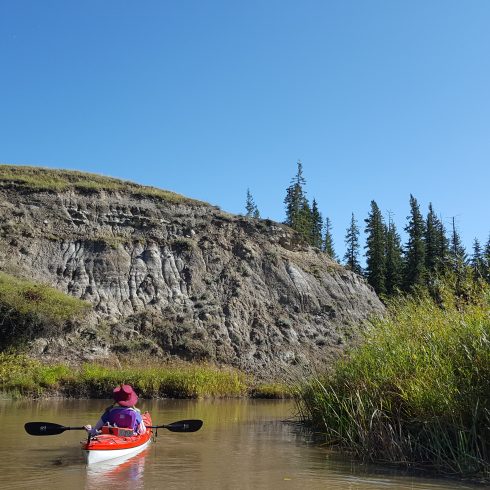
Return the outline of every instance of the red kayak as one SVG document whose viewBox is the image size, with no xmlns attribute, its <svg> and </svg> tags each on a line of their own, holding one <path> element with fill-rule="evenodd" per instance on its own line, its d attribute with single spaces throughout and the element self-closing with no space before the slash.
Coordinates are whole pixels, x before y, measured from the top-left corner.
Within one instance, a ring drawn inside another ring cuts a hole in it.
<svg viewBox="0 0 490 490">
<path fill-rule="evenodd" d="M 82 448 L 87 464 L 91 464 L 115 458 L 136 454 L 146 448 L 151 441 L 152 429 L 148 428 L 143 434 L 134 435 L 133 430 L 114 427 L 109 427 L 103 426 L 101 434 L 97 434 L 88 441 L 82 442 Z M 151 415 L 146 411 L 142 416 L 143 421 L 147 427 L 152 425 Z"/>
</svg>

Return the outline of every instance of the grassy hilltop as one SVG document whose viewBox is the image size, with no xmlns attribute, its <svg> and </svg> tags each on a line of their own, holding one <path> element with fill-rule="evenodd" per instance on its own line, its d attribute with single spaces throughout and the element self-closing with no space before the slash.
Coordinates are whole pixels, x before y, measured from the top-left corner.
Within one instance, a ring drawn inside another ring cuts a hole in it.
<svg viewBox="0 0 490 490">
<path fill-rule="evenodd" d="M 113 192 L 124 192 L 145 197 L 153 197 L 172 202 L 200 203 L 199 201 L 188 198 L 173 192 L 149 186 L 140 185 L 133 182 L 95 174 L 69 170 L 60 170 L 38 167 L 0 164 L 0 185 L 5 186 L 12 185 L 35 191 L 45 191 L 60 192 L 72 189 L 88 192 L 108 191 Z"/>
</svg>

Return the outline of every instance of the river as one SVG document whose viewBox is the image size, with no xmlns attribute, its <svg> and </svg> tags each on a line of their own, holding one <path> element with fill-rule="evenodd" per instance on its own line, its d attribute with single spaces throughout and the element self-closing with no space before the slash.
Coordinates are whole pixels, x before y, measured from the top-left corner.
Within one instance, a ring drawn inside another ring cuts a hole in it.
<svg viewBox="0 0 490 490">
<path fill-rule="evenodd" d="M 85 466 L 79 444 L 85 434 L 81 431 L 68 431 L 56 436 L 34 437 L 24 433 L 23 424 L 28 421 L 42 421 L 74 426 L 95 422 L 110 400 L 74 400 L 0 401 L 0 419 L 3 431 L 0 453 L 0 488 L 11 489 L 211 489 L 357 489 L 361 490 L 388 489 L 475 489 L 471 485 L 449 480 L 423 477 L 377 466 L 365 465 L 351 460 L 313 442 L 311 435 L 287 420 L 294 414 L 294 405 L 289 401 L 233 400 L 192 401 L 170 400 L 141 401 L 139 408 L 151 411 L 154 424 L 167 424 L 181 419 L 198 418 L 205 422 L 200 432 L 186 434 L 159 430 L 157 438 L 146 451 L 119 464 L 100 463 L 90 466 Z"/>
</svg>

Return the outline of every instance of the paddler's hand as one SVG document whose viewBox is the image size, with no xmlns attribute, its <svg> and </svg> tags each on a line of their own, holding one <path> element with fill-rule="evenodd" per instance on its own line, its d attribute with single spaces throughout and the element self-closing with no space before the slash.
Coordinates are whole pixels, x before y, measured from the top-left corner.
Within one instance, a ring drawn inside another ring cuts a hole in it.
<svg viewBox="0 0 490 490">
<path fill-rule="evenodd" d="M 84 428 L 87 432 L 91 433 L 92 429 L 92 426 L 89 424 L 88 424 L 84 426 Z"/>
</svg>

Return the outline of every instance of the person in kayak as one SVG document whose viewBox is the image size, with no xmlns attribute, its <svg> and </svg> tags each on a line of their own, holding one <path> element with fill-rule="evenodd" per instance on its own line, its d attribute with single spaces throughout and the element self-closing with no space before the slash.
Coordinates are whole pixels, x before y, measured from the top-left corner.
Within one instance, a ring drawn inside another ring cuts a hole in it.
<svg viewBox="0 0 490 490">
<path fill-rule="evenodd" d="M 133 429 L 135 434 L 141 434 L 146 431 L 146 427 L 142 419 L 141 413 L 135 406 L 138 400 L 138 396 L 134 391 L 131 385 L 121 384 L 113 390 L 113 398 L 115 403 L 106 409 L 99 420 L 93 428 L 90 424 L 84 426 L 85 430 L 92 435 L 96 435 L 104 425 L 116 426 L 122 428 L 126 428 Z"/>
</svg>

